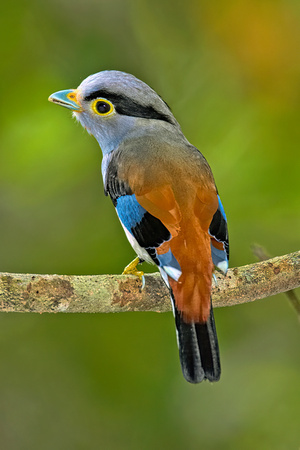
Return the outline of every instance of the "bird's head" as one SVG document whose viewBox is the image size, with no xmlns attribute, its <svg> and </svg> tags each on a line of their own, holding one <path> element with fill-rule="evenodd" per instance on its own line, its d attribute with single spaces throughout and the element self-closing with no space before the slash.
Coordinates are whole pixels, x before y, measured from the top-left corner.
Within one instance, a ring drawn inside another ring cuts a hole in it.
<svg viewBox="0 0 300 450">
<path fill-rule="evenodd" d="M 174 126 L 180 133 L 180 127 L 167 105 L 157 93 L 146 84 L 132 75 L 115 70 L 99 72 L 90 76 L 81 83 L 77 89 L 70 89 L 57 92 L 48 97 L 50 101 L 72 110 L 75 117 L 98 141 L 104 154 L 114 149 L 127 137 L 132 134 L 137 136 L 145 133 L 148 128 L 158 127 L 163 130 Z"/>
</svg>

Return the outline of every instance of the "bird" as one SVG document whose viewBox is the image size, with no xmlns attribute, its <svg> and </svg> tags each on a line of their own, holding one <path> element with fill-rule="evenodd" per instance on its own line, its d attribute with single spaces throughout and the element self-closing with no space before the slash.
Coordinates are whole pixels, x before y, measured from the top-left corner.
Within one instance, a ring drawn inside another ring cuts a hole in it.
<svg viewBox="0 0 300 450">
<path fill-rule="evenodd" d="M 175 320 L 180 362 L 184 378 L 191 383 L 199 383 L 205 380 L 212 382 L 220 380 L 221 370 L 219 348 L 211 298 L 212 285 L 215 269 L 226 275 L 228 267 L 229 251 L 227 220 L 210 166 L 200 151 L 187 140 L 167 103 L 147 84 L 131 74 L 116 70 L 103 70 L 85 78 L 77 88 L 54 92 L 48 100 L 71 110 L 75 118 L 99 143 L 103 156 L 101 165 L 105 195 L 110 197 L 129 242 L 137 256 L 125 269 L 123 273 L 137 275 L 143 279 L 143 272 L 138 270 L 138 264 L 145 261 L 157 266 L 161 276 L 169 291 Z"/>
</svg>

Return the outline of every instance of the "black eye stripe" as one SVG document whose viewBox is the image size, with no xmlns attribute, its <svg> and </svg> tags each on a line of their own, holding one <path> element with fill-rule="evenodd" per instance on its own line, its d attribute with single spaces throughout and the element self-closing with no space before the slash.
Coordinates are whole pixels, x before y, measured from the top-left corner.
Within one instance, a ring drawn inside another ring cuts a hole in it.
<svg viewBox="0 0 300 450">
<path fill-rule="evenodd" d="M 150 106 L 145 106 L 138 103 L 134 101 L 130 98 L 123 95 L 112 93 L 108 91 L 103 90 L 99 90 L 89 95 L 84 98 L 85 101 L 90 101 L 100 97 L 104 98 L 112 102 L 114 106 L 117 113 L 130 116 L 137 117 L 152 119 L 162 120 L 172 124 L 174 124 L 174 120 L 169 116 L 159 112 L 154 107 Z"/>
</svg>

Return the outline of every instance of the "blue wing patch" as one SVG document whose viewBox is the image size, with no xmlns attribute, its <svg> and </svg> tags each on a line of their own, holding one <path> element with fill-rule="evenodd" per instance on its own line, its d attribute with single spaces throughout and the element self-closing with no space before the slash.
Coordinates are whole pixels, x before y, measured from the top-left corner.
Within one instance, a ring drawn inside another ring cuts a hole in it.
<svg viewBox="0 0 300 450">
<path fill-rule="evenodd" d="M 215 248 L 211 242 L 211 252 L 212 256 L 213 264 L 217 267 L 223 272 L 226 273 L 228 269 L 228 262 L 227 255 L 225 250 L 222 250 Z"/>
<path fill-rule="evenodd" d="M 166 253 L 161 255 L 157 255 L 157 258 L 160 264 L 159 265 L 167 274 L 169 276 L 175 280 L 177 282 L 182 273 L 181 268 L 177 260 L 174 256 L 171 251 L 171 249 Z"/>
<path fill-rule="evenodd" d="M 121 221 L 128 231 L 132 232 L 132 228 L 134 228 L 138 223 L 142 221 L 143 218 L 147 212 L 137 201 L 135 195 L 128 195 L 120 196 L 117 200 L 116 207 L 118 215 Z"/>
<path fill-rule="evenodd" d="M 218 194 L 218 198 L 219 208 L 221 213 L 223 217 L 227 224 L 227 220 L 226 216 L 225 211 L 220 198 Z"/>
<path fill-rule="evenodd" d="M 125 227 L 135 238 L 140 246 L 147 249 L 155 248 L 159 247 L 162 243 L 171 239 L 171 235 L 169 231 L 162 223 L 159 219 L 153 216 L 148 212 L 137 202 L 135 194 L 121 196 L 117 199 L 116 204 L 117 212 L 121 221 Z"/>
<path fill-rule="evenodd" d="M 213 263 L 217 267 L 225 273 L 226 273 L 228 269 L 229 251 L 229 246 L 227 225 L 227 221 L 225 212 L 219 196 L 218 194 L 218 201 L 219 205 L 217 210 L 213 217 L 209 230 L 210 235 L 217 241 L 223 244 L 223 250 L 216 248 L 211 242 L 211 250 Z"/>
<path fill-rule="evenodd" d="M 168 229 L 163 225 L 161 221 L 149 213 L 137 202 L 135 194 L 120 196 L 116 201 L 116 207 L 118 215 L 123 225 L 132 235 L 140 246 L 146 250 L 154 262 L 168 274 L 172 278 L 177 281 L 181 274 L 181 269 L 178 262 L 170 250 L 166 254 L 159 255 L 156 250 L 162 243 L 171 239 L 171 235 Z"/>
</svg>

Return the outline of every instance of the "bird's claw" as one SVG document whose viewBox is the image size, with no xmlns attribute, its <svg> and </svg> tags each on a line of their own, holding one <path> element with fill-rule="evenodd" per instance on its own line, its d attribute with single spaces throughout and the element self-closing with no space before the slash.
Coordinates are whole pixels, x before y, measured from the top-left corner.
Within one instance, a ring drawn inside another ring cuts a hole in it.
<svg viewBox="0 0 300 450">
<path fill-rule="evenodd" d="M 141 281 L 142 282 L 142 286 L 141 289 L 144 289 L 145 285 L 145 281 L 144 272 L 137 269 L 137 265 L 141 262 L 139 257 L 136 257 L 134 260 L 125 267 L 122 273 L 122 275 L 127 275 L 129 274 L 137 276 Z"/>
<path fill-rule="evenodd" d="M 214 272 L 212 275 L 216 288 L 217 286 L 218 288 L 218 281 L 216 276 Z"/>
</svg>

